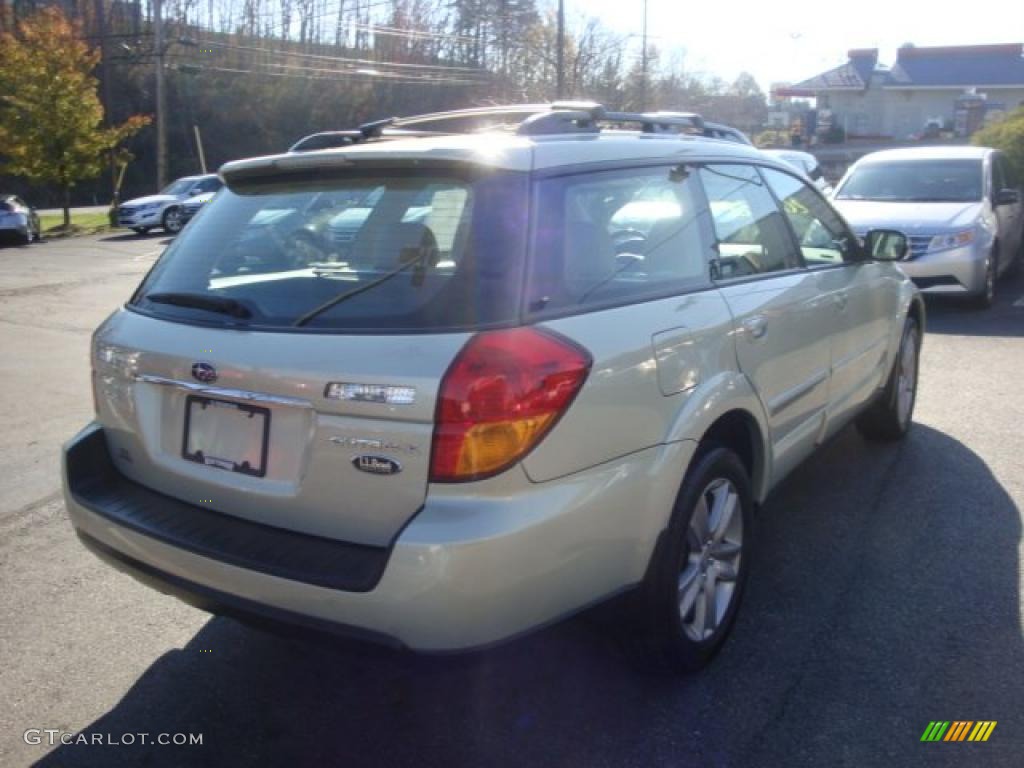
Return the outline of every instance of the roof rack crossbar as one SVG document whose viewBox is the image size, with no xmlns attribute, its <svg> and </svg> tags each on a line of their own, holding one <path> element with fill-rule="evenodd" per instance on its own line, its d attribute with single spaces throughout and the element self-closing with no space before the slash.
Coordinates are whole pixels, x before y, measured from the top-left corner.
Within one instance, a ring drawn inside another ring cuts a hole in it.
<svg viewBox="0 0 1024 768">
<path fill-rule="evenodd" d="M 444 123 L 475 118 L 494 119 L 516 126 L 516 134 L 527 136 L 581 133 L 600 133 L 600 123 L 622 124 L 627 123 L 639 124 L 642 133 L 678 133 L 678 127 L 691 133 L 749 143 L 745 136 L 734 128 L 714 123 L 706 123 L 700 114 L 689 112 L 642 112 L 609 111 L 601 103 L 586 101 L 559 101 L 548 104 L 526 104 L 480 107 L 402 117 L 392 117 L 363 124 L 356 131 L 338 131 L 313 134 L 297 142 L 290 151 L 302 151 L 328 148 L 381 139 L 420 136 L 440 136 L 464 133 L 464 130 L 445 128 Z M 440 124 L 435 128 L 415 128 L 425 124 Z"/>
</svg>

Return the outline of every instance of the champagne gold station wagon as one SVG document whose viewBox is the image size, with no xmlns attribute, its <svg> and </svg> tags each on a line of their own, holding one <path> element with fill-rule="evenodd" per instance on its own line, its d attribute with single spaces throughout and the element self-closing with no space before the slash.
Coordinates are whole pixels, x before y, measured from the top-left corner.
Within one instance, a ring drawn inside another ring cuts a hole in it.
<svg viewBox="0 0 1024 768">
<path fill-rule="evenodd" d="M 168 248 L 129 301 L 96 330 L 92 351 L 96 419 L 64 448 L 64 489 L 71 521 L 85 545 L 119 569 L 210 611 L 347 633 L 422 651 L 464 650 L 504 640 L 626 591 L 636 602 L 636 634 L 653 660 L 692 670 L 715 654 L 733 623 L 749 568 L 754 512 L 776 484 L 836 431 L 853 420 L 868 439 L 901 439 L 911 423 L 925 313 L 917 290 L 892 262 L 907 252 L 904 234 L 876 229 L 859 240 L 820 193 L 788 166 L 734 141 L 695 114 L 617 114 L 590 102 L 480 109 L 385 121 L 318 137 L 315 149 L 229 163 L 219 171 L 226 186 Z"/>
</svg>

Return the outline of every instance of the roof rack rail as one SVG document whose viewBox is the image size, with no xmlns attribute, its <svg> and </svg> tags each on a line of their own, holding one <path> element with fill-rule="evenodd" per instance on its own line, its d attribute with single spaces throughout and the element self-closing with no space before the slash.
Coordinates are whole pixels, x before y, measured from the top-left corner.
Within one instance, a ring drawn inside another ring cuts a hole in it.
<svg viewBox="0 0 1024 768">
<path fill-rule="evenodd" d="M 480 107 L 386 119 L 363 124 L 355 131 L 337 131 L 314 134 L 297 142 L 289 151 L 295 152 L 344 146 L 365 141 L 404 137 L 448 135 L 495 127 L 514 127 L 517 134 L 527 136 L 565 134 L 600 133 L 601 123 L 620 124 L 639 124 L 642 133 L 692 133 L 750 144 L 749 139 L 739 131 L 728 126 L 706 122 L 698 113 L 661 111 L 640 113 L 608 111 L 603 104 L 590 101 L 560 101 L 547 104 L 524 104 Z M 460 129 L 453 125 L 460 122 L 468 123 L 467 127 Z"/>
<path fill-rule="evenodd" d="M 362 140 L 363 136 L 359 131 L 333 131 L 321 132 L 309 135 L 301 139 L 289 148 L 288 152 L 301 152 L 347 146 Z"/>
<path fill-rule="evenodd" d="M 366 123 L 359 126 L 359 131 L 365 139 L 378 138 L 383 134 L 383 129 L 396 123 L 398 119 L 397 117 L 392 117 Z"/>
<path fill-rule="evenodd" d="M 398 118 L 392 117 L 362 124 L 357 130 L 329 131 L 312 134 L 301 139 L 289 148 L 288 152 L 299 152 L 341 147 L 373 139 L 381 138 L 385 128 L 395 123 Z"/>
<path fill-rule="evenodd" d="M 698 132 L 702 131 L 704 123 L 702 117 L 695 113 L 637 113 L 608 111 L 601 103 L 584 101 L 562 101 L 549 104 L 526 104 L 475 108 L 413 116 L 396 120 L 394 126 L 405 126 L 482 118 L 516 117 L 517 132 L 523 135 L 537 135 L 561 133 L 599 132 L 599 123 L 640 123 L 642 131 L 652 133 L 669 131 L 671 126 L 686 127 Z"/>
</svg>

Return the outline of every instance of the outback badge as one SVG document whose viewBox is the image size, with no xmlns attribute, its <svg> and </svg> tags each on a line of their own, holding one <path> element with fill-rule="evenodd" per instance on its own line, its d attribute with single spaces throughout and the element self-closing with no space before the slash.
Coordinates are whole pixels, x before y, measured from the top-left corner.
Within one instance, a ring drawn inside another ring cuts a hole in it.
<svg viewBox="0 0 1024 768">
<path fill-rule="evenodd" d="M 372 474 L 383 475 L 393 475 L 399 473 L 402 469 L 400 463 L 388 457 L 371 455 L 360 455 L 353 458 L 352 462 L 356 469 Z"/>
</svg>

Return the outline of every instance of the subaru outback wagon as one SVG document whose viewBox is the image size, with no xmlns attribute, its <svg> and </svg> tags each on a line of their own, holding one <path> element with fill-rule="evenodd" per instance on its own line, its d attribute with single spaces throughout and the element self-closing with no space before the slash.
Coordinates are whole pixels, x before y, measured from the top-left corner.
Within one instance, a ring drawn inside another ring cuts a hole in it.
<svg viewBox="0 0 1024 768">
<path fill-rule="evenodd" d="M 907 432 L 914 403 L 925 310 L 914 286 L 892 262 L 907 251 L 902 233 L 878 230 L 859 241 L 819 192 L 790 167 L 746 146 L 703 136 L 700 117 L 608 113 L 598 105 L 555 105 L 533 109 L 460 111 L 455 117 L 489 116 L 505 128 L 445 134 L 446 114 L 367 126 L 343 147 L 232 162 L 220 169 L 226 187 L 160 258 L 129 301 L 96 330 L 92 350 L 96 419 L 65 447 L 64 488 L 70 518 L 84 545 L 110 563 L 163 591 L 215 612 L 345 633 L 422 651 L 464 650 L 496 643 L 628 591 L 649 657 L 683 670 L 697 668 L 716 652 L 732 625 L 749 569 L 753 515 L 773 487 L 831 435 L 854 419 L 867 438 L 898 439 Z"/>
</svg>

